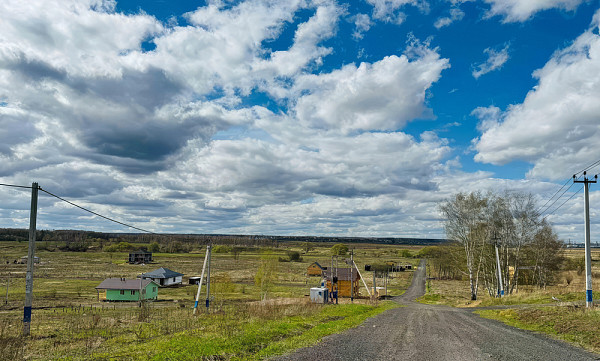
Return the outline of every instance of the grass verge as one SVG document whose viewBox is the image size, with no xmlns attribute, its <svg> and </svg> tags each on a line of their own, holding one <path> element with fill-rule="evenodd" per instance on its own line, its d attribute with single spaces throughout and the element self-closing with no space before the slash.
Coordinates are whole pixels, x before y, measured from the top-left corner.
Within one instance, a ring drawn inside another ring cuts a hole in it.
<svg viewBox="0 0 600 361">
<path fill-rule="evenodd" d="M 511 326 L 532 331 L 544 333 L 553 337 L 559 339 L 569 342 L 594 352 L 600 352 L 600 339 L 597 335 L 600 322 L 600 310 L 596 309 L 588 310 L 580 308 L 568 307 L 546 307 L 542 308 L 522 309 L 486 310 L 474 311 L 483 317 L 500 321 Z"/>
</svg>

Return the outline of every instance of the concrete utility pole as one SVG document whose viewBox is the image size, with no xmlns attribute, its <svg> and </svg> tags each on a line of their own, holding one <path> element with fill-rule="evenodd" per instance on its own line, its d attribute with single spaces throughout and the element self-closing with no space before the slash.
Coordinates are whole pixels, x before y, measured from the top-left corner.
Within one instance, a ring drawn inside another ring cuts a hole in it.
<svg viewBox="0 0 600 361">
<path fill-rule="evenodd" d="M 193 314 L 196 314 L 198 306 L 199 300 L 199 298 L 201 294 L 201 289 L 204 277 L 204 275 L 208 259 L 209 251 L 211 246 L 207 244 L 207 250 L 205 255 L 205 259 L 203 264 L 202 271 L 197 293 L 195 300 L 195 306 L 194 304 Z"/>
<path fill-rule="evenodd" d="M 351 302 L 353 303 L 354 296 L 353 287 L 354 289 L 353 274 L 353 268 L 351 265 L 350 270 L 350 288 Z M 351 256 L 350 261 L 352 265 L 353 263 L 353 253 L 354 249 L 352 249 L 351 252 Z"/>
<path fill-rule="evenodd" d="M 33 278 L 34 258 L 35 250 L 36 228 L 37 209 L 38 197 L 38 191 L 39 187 L 37 182 L 32 182 L 32 191 L 30 215 L 29 241 L 28 248 L 27 268 L 26 277 L 26 288 L 23 323 L 23 335 L 27 337 L 30 333 L 30 329 L 32 308 L 33 288 Z"/>
<path fill-rule="evenodd" d="M 496 258 L 497 263 L 497 267 L 498 287 L 498 296 L 503 298 L 504 294 L 504 290 L 503 285 L 502 274 L 500 264 L 498 247 L 499 239 L 498 237 L 494 236 L 493 241 L 494 241 Z"/>
<path fill-rule="evenodd" d="M 210 276 L 211 256 L 211 248 L 213 248 L 209 245 L 207 249 L 208 255 L 207 274 L 207 279 L 206 283 L 207 287 L 206 306 L 207 313 L 209 311 L 210 301 Z"/>
<path fill-rule="evenodd" d="M 593 307 L 592 285 L 591 262 L 591 253 L 590 230 L 589 205 L 589 183 L 597 183 L 597 175 L 595 175 L 594 180 L 590 180 L 586 177 L 586 173 L 584 170 L 583 176 L 584 176 L 582 181 L 578 181 L 576 175 L 573 175 L 574 183 L 584 183 L 584 197 L 585 219 L 585 255 L 586 277 L 586 307 Z"/>
</svg>

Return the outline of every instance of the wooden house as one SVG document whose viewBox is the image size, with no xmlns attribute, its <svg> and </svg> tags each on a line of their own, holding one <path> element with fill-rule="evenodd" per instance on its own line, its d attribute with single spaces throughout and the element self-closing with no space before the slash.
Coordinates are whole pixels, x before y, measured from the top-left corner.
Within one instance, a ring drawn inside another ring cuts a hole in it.
<svg viewBox="0 0 600 361">
<path fill-rule="evenodd" d="M 334 289 L 332 289 L 332 280 L 335 285 L 337 283 L 338 297 L 351 297 L 351 290 L 353 290 L 354 297 L 359 296 L 359 286 L 360 276 L 356 269 L 346 268 L 333 268 L 330 270 L 324 271 L 323 275 L 326 281 L 326 286 L 331 293 Z"/>
<path fill-rule="evenodd" d="M 182 277 L 184 274 L 177 272 L 171 270 L 167 268 L 162 267 L 156 270 L 146 273 L 144 273 L 137 277 L 141 277 L 144 279 L 149 279 L 153 281 L 161 287 L 166 287 L 171 286 L 178 285 L 182 283 Z"/>
<path fill-rule="evenodd" d="M 327 267 L 325 267 L 321 266 L 318 262 L 314 262 L 308 266 L 307 271 L 307 275 L 310 276 L 322 276 L 323 272 L 323 271 L 327 270 Z"/>
<path fill-rule="evenodd" d="M 131 264 L 144 264 L 153 262 L 152 252 L 149 252 L 145 250 L 140 249 L 140 250 L 130 252 L 129 255 L 129 261 L 127 261 Z"/>
<path fill-rule="evenodd" d="M 140 288 L 142 292 L 142 300 L 156 300 L 158 295 L 158 285 L 153 281 L 148 279 L 140 280 L 120 278 L 109 278 L 104 280 L 101 284 L 96 287 L 98 296 L 98 300 L 115 301 L 140 301 Z"/>
</svg>

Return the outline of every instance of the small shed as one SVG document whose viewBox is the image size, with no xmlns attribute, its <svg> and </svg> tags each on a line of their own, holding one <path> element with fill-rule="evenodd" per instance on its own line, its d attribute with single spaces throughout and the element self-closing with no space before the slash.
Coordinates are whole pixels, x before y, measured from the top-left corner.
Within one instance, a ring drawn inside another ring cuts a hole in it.
<svg viewBox="0 0 600 361">
<path fill-rule="evenodd" d="M 311 302 L 316 303 L 327 303 L 328 299 L 328 289 L 324 287 L 315 287 L 310 289 L 310 296 Z"/>
<path fill-rule="evenodd" d="M 98 300 L 115 301 L 140 301 L 140 288 L 142 292 L 142 300 L 156 300 L 158 296 L 158 285 L 153 281 L 148 279 L 140 280 L 120 278 L 109 278 L 104 280 L 101 284 L 96 287 L 98 295 Z"/>
<path fill-rule="evenodd" d="M 348 268 L 335 268 L 323 272 L 323 275 L 326 281 L 326 286 L 331 293 L 333 291 L 332 286 L 332 280 L 335 285 L 337 283 L 338 297 L 351 297 L 351 293 L 355 296 L 359 296 L 359 285 L 360 275 L 356 269 Z"/>
<path fill-rule="evenodd" d="M 327 267 L 324 267 L 322 266 L 317 262 L 316 261 L 314 262 L 308 266 L 307 271 L 307 275 L 310 276 L 322 276 L 323 271 L 327 271 Z"/>
<path fill-rule="evenodd" d="M 191 285 L 198 285 L 200 283 L 201 277 L 199 276 L 191 276 L 193 277 L 189 277 L 188 282 Z"/>
<path fill-rule="evenodd" d="M 140 250 L 133 251 L 129 253 L 129 261 L 127 261 L 131 264 L 144 264 L 153 262 L 153 258 L 152 253 L 145 250 L 140 249 Z"/>
<path fill-rule="evenodd" d="M 162 267 L 148 273 L 144 273 L 137 277 L 141 277 L 145 279 L 150 279 L 160 286 L 160 287 L 164 287 L 178 285 L 182 283 L 182 278 L 184 274 L 177 272 L 171 270 L 167 268 Z"/>
</svg>

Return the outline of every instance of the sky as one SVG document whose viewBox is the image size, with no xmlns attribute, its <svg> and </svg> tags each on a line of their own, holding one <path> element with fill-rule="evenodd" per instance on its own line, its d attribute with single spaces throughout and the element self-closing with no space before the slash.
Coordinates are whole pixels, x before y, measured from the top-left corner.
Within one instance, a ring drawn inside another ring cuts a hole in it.
<svg viewBox="0 0 600 361">
<path fill-rule="evenodd" d="M 35 181 L 45 190 L 98 213 L 152 232 L 439 238 L 445 237 L 439 204 L 460 191 L 531 192 L 542 207 L 576 173 L 600 159 L 600 14 L 598 1 L 573 0 L 284 0 L 215 1 L 5 0 L 0 3 L 0 184 L 30 185 Z M 38 229 L 83 229 L 102 232 L 132 232 L 130 228 L 94 216 L 42 192 L 38 201 Z M 583 241 L 583 195 L 577 183 L 543 214 L 563 240 Z M 0 227 L 29 227 L 30 190 L 0 186 Z M 599 241 L 600 185 L 590 185 L 592 242 Z"/>
</svg>

